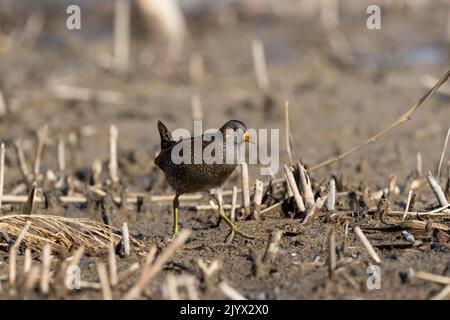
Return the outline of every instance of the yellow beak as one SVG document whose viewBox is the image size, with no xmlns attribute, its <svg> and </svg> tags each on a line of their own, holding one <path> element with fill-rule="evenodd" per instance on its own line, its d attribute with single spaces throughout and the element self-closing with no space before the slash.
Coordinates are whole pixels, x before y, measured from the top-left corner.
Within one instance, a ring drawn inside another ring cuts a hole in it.
<svg viewBox="0 0 450 320">
<path fill-rule="evenodd" d="M 248 132 L 245 132 L 243 135 L 243 139 L 245 142 L 249 142 L 250 140 L 250 136 Z"/>
</svg>

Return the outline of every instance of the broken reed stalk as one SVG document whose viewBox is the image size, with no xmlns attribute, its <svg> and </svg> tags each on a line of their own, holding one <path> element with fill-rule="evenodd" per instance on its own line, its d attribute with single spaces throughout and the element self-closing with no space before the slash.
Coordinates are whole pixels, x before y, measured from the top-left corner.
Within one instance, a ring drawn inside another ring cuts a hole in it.
<svg viewBox="0 0 450 320">
<path fill-rule="evenodd" d="M 431 173 L 432 172 L 428 172 L 427 175 L 427 179 L 430 186 L 440 205 L 441 206 L 447 206 L 448 204 L 448 202 L 442 189 L 438 182 L 436 180 Z"/>
<path fill-rule="evenodd" d="M 25 251 L 24 257 L 24 261 L 23 270 L 26 275 L 31 269 L 32 263 L 32 261 L 31 250 L 28 248 L 26 248 Z"/>
<path fill-rule="evenodd" d="M 416 104 L 415 104 L 397 119 L 391 124 L 386 127 L 360 144 L 337 156 L 330 158 L 310 167 L 308 171 L 313 171 L 318 169 L 329 165 L 337 161 L 339 161 L 349 156 L 358 151 L 364 147 L 376 141 L 390 131 L 398 126 L 411 119 L 414 112 L 426 101 L 435 94 L 439 87 L 447 81 L 450 76 L 450 70 L 448 70 L 430 90 L 423 96 L 419 100 Z"/>
<path fill-rule="evenodd" d="M 189 71 L 191 83 L 194 92 L 199 90 L 200 87 L 203 82 L 205 72 L 204 69 L 204 62 L 203 57 L 200 53 L 196 52 L 195 52 L 191 54 L 189 62 Z"/>
<path fill-rule="evenodd" d="M 447 132 L 445 140 L 443 149 L 441 155 L 437 172 L 436 177 L 439 182 L 440 180 L 440 174 L 441 168 L 444 158 L 447 149 L 448 143 L 448 142 L 450 134 L 450 127 Z"/>
<path fill-rule="evenodd" d="M 115 251 L 115 246 L 113 241 L 111 237 L 111 239 L 108 248 L 108 257 L 109 277 L 109 282 L 112 287 L 116 286 L 118 282 L 117 263 Z"/>
<path fill-rule="evenodd" d="M 26 290 L 30 290 L 33 289 L 34 286 L 38 280 L 41 269 L 39 266 L 35 265 L 33 266 L 32 266 L 30 271 L 27 275 L 25 282 L 25 286 Z"/>
<path fill-rule="evenodd" d="M 120 73 L 126 73 L 129 69 L 130 43 L 130 11 L 131 5 L 130 0 L 116 0 L 115 4 L 114 25 L 114 66 L 116 71 Z"/>
<path fill-rule="evenodd" d="M 130 97 L 121 92 L 114 91 L 108 90 L 95 90 L 91 88 L 78 87 L 72 86 L 63 85 L 60 85 L 52 87 L 52 91 L 55 97 L 59 99 L 66 100 L 71 100 L 76 101 L 98 103 L 109 104 L 122 105 L 128 103 L 130 99 Z M 69 135 L 69 143 L 72 144 L 71 141 L 71 135 Z"/>
<path fill-rule="evenodd" d="M 336 255 L 336 243 L 335 234 L 333 229 L 332 228 L 329 232 L 328 237 L 328 250 L 329 254 L 328 261 L 329 272 L 329 276 L 332 277 L 335 271 L 336 267 L 337 260 Z"/>
<path fill-rule="evenodd" d="M 284 231 L 278 230 L 271 233 L 269 239 L 268 244 L 262 258 L 262 262 L 265 263 L 273 260 L 276 256 L 279 250 L 279 244 Z"/>
<path fill-rule="evenodd" d="M 3 95 L 1 89 L 0 91 L 0 117 L 4 116 L 7 112 L 7 107 L 6 102 Z"/>
<path fill-rule="evenodd" d="M 327 201 L 327 209 L 329 212 L 333 212 L 335 210 L 335 206 L 336 192 L 335 179 L 333 178 L 331 178 L 329 182 L 329 189 Z"/>
<path fill-rule="evenodd" d="M 252 39 L 252 54 L 255 73 L 257 84 L 260 90 L 265 91 L 269 90 L 269 80 L 267 70 L 267 66 L 265 57 L 264 46 L 262 42 L 258 39 Z"/>
<path fill-rule="evenodd" d="M 237 203 L 237 187 L 235 186 L 234 185 L 232 190 L 233 192 L 232 197 L 232 201 L 230 214 L 230 218 L 233 222 L 234 221 L 236 220 L 235 215 Z"/>
<path fill-rule="evenodd" d="M 141 268 L 138 262 L 136 262 L 131 265 L 125 270 L 119 273 L 118 276 L 119 283 L 127 279 L 134 273 Z"/>
<path fill-rule="evenodd" d="M 397 187 L 397 175 L 393 174 L 391 174 L 389 178 L 389 182 L 388 189 L 387 199 L 390 199 L 390 196 L 395 193 L 395 191 Z"/>
<path fill-rule="evenodd" d="M 58 171 L 61 172 L 65 172 L 66 168 L 66 164 L 65 147 L 65 142 L 63 137 L 59 137 L 57 147 L 57 155 Z"/>
<path fill-rule="evenodd" d="M 224 294 L 229 298 L 233 300 L 247 300 L 247 298 L 246 298 L 235 289 L 228 284 L 227 282 L 223 281 L 219 284 L 219 287 Z"/>
<path fill-rule="evenodd" d="M 26 201 L 21 210 L 21 214 L 24 215 L 31 215 L 32 212 L 34 207 L 35 200 L 37 188 L 36 180 L 32 185 L 30 190 Z"/>
<path fill-rule="evenodd" d="M 299 166 L 298 164 L 300 178 L 301 188 L 303 195 L 304 202 L 307 209 L 309 209 L 313 207 L 315 203 L 314 195 L 312 189 L 311 182 L 308 174 L 307 173 L 305 168 L 299 163 Z"/>
<path fill-rule="evenodd" d="M 27 221 L 25 225 L 21 230 L 16 239 L 9 252 L 9 262 L 10 266 L 9 271 L 9 283 L 11 287 L 15 287 L 16 277 L 16 266 L 17 252 L 20 245 L 29 229 L 31 225 L 31 221 Z"/>
<path fill-rule="evenodd" d="M 197 92 L 193 92 L 191 96 L 191 107 L 192 117 L 193 121 L 200 121 L 203 119 L 203 115 L 201 99 L 199 93 Z"/>
<path fill-rule="evenodd" d="M 14 145 L 16 150 L 17 158 L 19 163 L 19 167 L 21 171 L 23 177 L 28 183 L 30 180 L 30 172 L 28 168 L 28 164 L 27 164 L 23 149 L 22 142 L 20 139 L 14 141 Z"/>
<path fill-rule="evenodd" d="M 2 200 L 4 185 L 4 173 L 5 155 L 5 144 L 3 143 L 1 143 L 0 150 L 0 213 L 2 209 Z"/>
<path fill-rule="evenodd" d="M 190 230 L 184 229 L 179 234 L 169 245 L 153 264 L 149 264 L 143 269 L 141 274 L 139 278 L 132 288 L 125 294 L 124 299 L 129 300 L 138 298 L 143 290 L 164 267 L 166 263 L 178 249 L 182 247 L 189 237 L 191 233 Z"/>
<path fill-rule="evenodd" d="M 96 262 L 97 271 L 99 276 L 99 280 L 101 285 L 103 300 L 112 300 L 112 294 L 111 289 L 108 278 L 107 270 L 103 262 Z"/>
<path fill-rule="evenodd" d="M 408 213 L 408 212 L 410 205 L 412 197 L 413 192 L 411 189 L 408 194 L 407 203 L 406 202 L 405 212 L 402 218 L 402 222 L 403 221 L 405 220 Z"/>
<path fill-rule="evenodd" d="M 37 179 L 40 173 L 40 168 L 43 152 L 44 147 L 47 139 L 48 133 L 48 126 L 44 124 L 44 127 L 39 130 L 38 129 L 37 135 L 38 139 L 38 143 L 36 151 L 34 166 L 34 175 L 35 179 Z"/>
<path fill-rule="evenodd" d="M 293 197 L 294 195 L 287 177 L 286 173 L 283 173 L 284 178 L 286 182 L 286 184 L 287 194 L 289 199 Z"/>
<path fill-rule="evenodd" d="M 431 300 L 440 300 L 449 299 L 450 297 L 450 284 L 446 286 L 440 292 L 431 298 Z"/>
<path fill-rule="evenodd" d="M 248 168 L 248 164 L 244 162 L 242 163 L 241 164 L 241 171 L 242 189 L 243 193 L 242 191 L 243 204 L 246 214 L 250 214 L 250 198 L 249 181 Z"/>
<path fill-rule="evenodd" d="M 415 273 L 415 276 L 416 278 L 421 280 L 433 282 L 446 285 L 450 285 L 450 277 L 443 276 L 430 273 L 422 271 L 419 271 Z"/>
<path fill-rule="evenodd" d="M 41 292 L 45 294 L 48 294 L 49 290 L 50 270 L 51 262 L 51 247 L 49 244 L 45 244 L 43 248 L 41 257 L 42 261 L 41 279 L 40 284 Z"/>
<path fill-rule="evenodd" d="M 287 183 L 288 183 L 294 196 L 295 201 L 300 212 L 301 211 L 302 212 L 306 210 L 303 200 L 298 189 L 298 187 L 292 172 L 289 166 L 285 165 L 284 168 L 285 174 L 287 179 Z"/>
<path fill-rule="evenodd" d="M 122 239 L 123 243 L 124 253 L 125 256 L 129 256 L 131 251 L 130 246 L 130 241 L 128 225 L 126 222 L 124 222 L 122 228 Z"/>
<path fill-rule="evenodd" d="M 109 172 L 111 180 L 115 183 L 119 181 L 118 174 L 117 150 L 118 130 L 116 126 L 111 124 L 110 129 L 110 155 L 109 168 Z M 119 0 L 117 1 L 121 1 L 123 0 Z"/>
<path fill-rule="evenodd" d="M 418 152 L 416 156 L 416 175 L 418 178 L 423 176 L 423 172 L 422 157 L 420 152 Z"/>
<path fill-rule="evenodd" d="M 369 254 L 376 263 L 380 264 L 381 262 L 381 260 L 379 256 L 376 252 L 371 244 L 362 231 L 360 227 L 359 228 L 358 226 L 354 228 L 354 230 L 356 234 L 365 247 Z"/>
<path fill-rule="evenodd" d="M 254 220 L 260 220 L 261 202 L 262 202 L 263 192 L 263 182 L 257 179 L 255 182 L 254 204 L 253 216 Z"/>
<path fill-rule="evenodd" d="M 294 163 L 292 151 L 291 138 L 290 122 L 289 109 L 289 103 L 287 100 L 285 103 L 285 138 L 287 151 L 290 165 L 293 165 Z"/>
<path fill-rule="evenodd" d="M 166 285 L 168 293 L 169 299 L 170 300 L 180 300 L 180 297 L 178 291 L 178 286 L 176 276 L 171 272 L 169 272 L 166 277 Z"/>
<path fill-rule="evenodd" d="M 196 287 L 196 279 L 194 276 L 188 275 L 183 275 L 183 277 L 182 278 L 188 294 L 189 299 L 192 300 L 199 300 L 199 296 Z"/>
</svg>

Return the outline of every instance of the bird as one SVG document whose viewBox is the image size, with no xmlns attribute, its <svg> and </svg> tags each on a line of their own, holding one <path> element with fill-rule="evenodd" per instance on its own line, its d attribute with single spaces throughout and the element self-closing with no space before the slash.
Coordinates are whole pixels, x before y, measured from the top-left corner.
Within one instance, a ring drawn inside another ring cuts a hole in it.
<svg viewBox="0 0 450 320">
<path fill-rule="evenodd" d="M 239 149 L 242 143 L 250 142 L 250 137 L 246 125 L 240 120 L 229 120 L 216 132 L 194 137 L 190 137 L 174 141 L 170 132 L 162 122 L 158 120 L 158 127 L 161 143 L 161 150 L 153 162 L 164 172 L 167 182 L 175 191 L 173 202 L 173 239 L 179 234 L 178 216 L 179 198 L 184 193 L 205 192 L 222 186 L 238 165 Z M 254 238 L 242 232 L 237 227 L 225 214 L 223 205 L 219 202 L 219 223 L 223 219 L 231 230 L 224 241 L 231 242 L 236 234 L 249 239 Z M 195 149 L 196 144 L 201 146 L 201 158 L 199 159 Z M 190 154 L 183 154 L 190 151 Z M 180 161 L 181 156 L 184 160 Z"/>
</svg>

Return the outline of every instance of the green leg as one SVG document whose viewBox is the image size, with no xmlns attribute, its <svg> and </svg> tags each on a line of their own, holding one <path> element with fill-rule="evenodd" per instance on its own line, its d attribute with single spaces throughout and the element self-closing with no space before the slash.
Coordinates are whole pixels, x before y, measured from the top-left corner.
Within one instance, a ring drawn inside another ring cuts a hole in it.
<svg viewBox="0 0 450 320">
<path fill-rule="evenodd" d="M 234 223 L 226 216 L 222 205 L 220 205 L 219 208 L 220 219 L 219 221 L 223 219 L 226 222 L 230 229 L 230 233 L 228 234 L 226 238 L 226 242 L 231 242 L 236 234 L 248 239 L 254 239 L 254 237 L 246 234 L 240 231 Z"/>
<path fill-rule="evenodd" d="M 173 238 L 174 238 L 178 235 L 179 231 L 178 216 L 178 211 L 179 203 L 178 199 L 179 195 L 176 195 L 173 201 L 173 227 L 172 232 L 173 230 Z"/>
</svg>

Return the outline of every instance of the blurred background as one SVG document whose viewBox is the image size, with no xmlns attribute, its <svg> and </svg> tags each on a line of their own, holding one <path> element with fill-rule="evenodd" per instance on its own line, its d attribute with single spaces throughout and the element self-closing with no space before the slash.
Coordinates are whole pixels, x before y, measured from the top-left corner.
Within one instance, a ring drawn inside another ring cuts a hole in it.
<svg viewBox="0 0 450 320">
<path fill-rule="evenodd" d="M 424 93 L 449 67 L 450 23 L 449 1 L 401 0 L 381 1 L 321 0 L 164 0 L 38 0 L 0 0 L 0 140 L 8 143 L 18 138 L 24 139 L 24 151 L 32 154 L 35 132 L 47 123 L 49 130 L 49 148 L 56 148 L 57 136 L 68 140 L 76 167 L 90 167 L 95 159 L 107 160 L 109 127 L 113 123 L 119 128 L 119 151 L 134 161 L 144 160 L 138 172 L 128 174 L 137 181 L 151 170 L 153 156 L 159 145 L 156 123 L 159 118 L 170 128 L 192 128 L 192 119 L 203 119 L 205 128 L 218 127 L 231 118 L 244 121 L 250 128 L 280 128 L 281 165 L 287 161 L 284 133 L 284 104 L 289 100 L 294 156 L 311 165 L 352 147 L 389 124 L 419 99 Z M 447 85 L 438 97 L 429 101 L 406 123 L 383 139 L 354 156 L 320 171 L 319 175 L 346 173 L 356 182 L 363 179 L 373 187 L 386 185 L 390 174 L 397 173 L 401 179 L 414 169 L 418 151 L 422 154 L 424 170 L 435 170 L 449 124 L 450 112 Z M 367 29 L 367 7 L 374 4 L 381 8 L 381 30 Z M 80 29 L 69 30 L 67 24 L 77 11 L 67 11 L 70 5 L 80 6 Z M 56 162 L 56 153 L 47 152 L 43 164 L 50 166 Z M 147 181 L 133 184 L 135 189 L 149 188 Z M 14 171 L 5 179 L 13 182 Z M 252 168 L 251 175 L 257 175 L 257 168 Z"/>
</svg>

